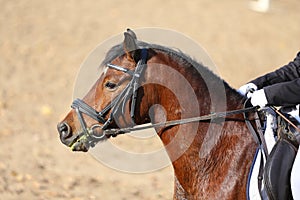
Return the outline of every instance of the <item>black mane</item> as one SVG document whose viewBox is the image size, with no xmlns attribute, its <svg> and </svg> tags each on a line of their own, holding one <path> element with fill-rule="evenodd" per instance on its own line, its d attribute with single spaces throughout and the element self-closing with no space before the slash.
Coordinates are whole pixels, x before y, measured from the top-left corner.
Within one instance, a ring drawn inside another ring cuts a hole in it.
<svg viewBox="0 0 300 200">
<path fill-rule="evenodd" d="M 172 48 L 167 47 L 155 44 L 151 44 L 139 41 L 137 41 L 137 44 L 140 49 L 143 48 L 153 49 L 156 51 L 160 51 L 166 54 L 175 59 L 183 66 L 189 67 L 193 67 L 198 70 L 198 71 L 202 76 L 211 77 L 218 81 L 218 82 L 222 82 L 226 88 L 230 88 L 236 92 L 236 90 L 231 88 L 228 84 L 228 83 L 212 72 L 209 68 L 198 62 L 178 49 Z M 106 56 L 100 66 L 104 66 L 111 62 L 116 58 L 121 56 L 125 54 L 125 52 L 123 48 L 123 43 L 117 45 L 112 47 L 107 53 Z"/>
</svg>

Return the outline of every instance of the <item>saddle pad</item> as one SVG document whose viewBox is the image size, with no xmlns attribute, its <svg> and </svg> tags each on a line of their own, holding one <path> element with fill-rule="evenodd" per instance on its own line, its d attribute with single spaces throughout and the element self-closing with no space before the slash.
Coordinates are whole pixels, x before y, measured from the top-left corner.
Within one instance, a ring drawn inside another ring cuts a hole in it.
<svg viewBox="0 0 300 200">
<path fill-rule="evenodd" d="M 249 173 L 248 179 L 247 190 L 247 200 L 260 200 L 262 199 L 258 188 L 258 177 L 261 159 L 264 159 L 264 163 L 266 163 L 266 159 L 265 157 L 261 158 L 262 152 L 261 154 L 261 149 L 258 149 L 254 158 L 251 169 Z M 276 117 L 272 114 L 267 112 L 266 115 L 266 127 L 264 135 L 265 135 L 265 140 L 267 144 L 268 153 L 269 155 L 276 142 L 274 137 L 277 126 L 277 124 Z M 268 199 L 263 182 L 262 183 L 262 190 L 263 200 L 267 200 Z"/>
</svg>

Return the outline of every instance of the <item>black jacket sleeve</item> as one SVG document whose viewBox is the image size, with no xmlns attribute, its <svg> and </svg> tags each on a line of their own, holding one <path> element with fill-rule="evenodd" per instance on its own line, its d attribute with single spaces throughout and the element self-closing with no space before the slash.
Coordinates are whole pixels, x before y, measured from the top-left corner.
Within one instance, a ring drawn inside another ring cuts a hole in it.
<svg viewBox="0 0 300 200">
<path fill-rule="evenodd" d="M 280 68 L 273 72 L 267 74 L 256 79 L 250 82 L 254 83 L 259 89 L 260 89 L 266 86 L 272 85 L 278 83 L 284 82 L 291 81 L 295 79 L 300 78 L 300 53 L 299 51 L 296 57 L 293 61 L 286 65 Z"/>
<path fill-rule="evenodd" d="M 258 86 L 258 89 L 264 88 L 267 100 L 270 105 L 283 106 L 289 106 L 293 105 L 300 104 L 300 53 L 299 51 L 294 61 L 293 61 L 277 70 L 260 77 L 252 81 L 251 82 Z"/>
<path fill-rule="evenodd" d="M 264 89 L 268 103 L 268 104 L 278 106 L 291 106 L 295 105 L 300 104 L 300 78 L 299 78 L 292 81 L 279 83 L 268 86 L 264 88 Z"/>
</svg>

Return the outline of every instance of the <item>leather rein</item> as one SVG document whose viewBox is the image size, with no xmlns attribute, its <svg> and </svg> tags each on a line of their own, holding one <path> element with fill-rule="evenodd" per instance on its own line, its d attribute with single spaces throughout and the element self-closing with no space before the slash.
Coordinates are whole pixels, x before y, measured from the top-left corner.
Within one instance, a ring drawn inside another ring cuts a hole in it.
<svg viewBox="0 0 300 200">
<path fill-rule="evenodd" d="M 75 138 L 74 142 L 69 145 L 72 149 L 76 142 L 83 142 L 93 146 L 100 141 L 104 139 L 112 136 L 114 137 L 118 135 L 141 130 L 160 127 L 167 127 L 184 124 L 203 121 L 223 119 L 227 116 L 246 113 L 257 111 L 259 107 L 249 107 L 241 109 L 221 112 L 212 113 L 207 115 L 183 119 L 169 121 L 147 125 L 141 125 L 123 128 L 118 128 L 108 129 L 109 125 L 113 122 L 113 119 L 117 112 L 121 110 L 123 115 L 125 111 L 125 105 L 127 101 L 131 99 L 130 116 L 134 123 L 135 119 L 134 114 L 135 112 L 137 95 L 137 91 L 140 85 L 140 78 L 142 74 L 147 66 L 148 50 L 146 49 L 141 49 L 141 57 L 136 66 L 135 71 L 108 63 L 106 67 L 129 74 L 132 77 L 131 80 L 119 95 L 112 100 L 100 113 L 80 99 L 75 99 L 72 104 L 71 107 L 76 111 L 82 130 Z M 104 125 L 96 124 L 88 128 L 82 115 L 82 113 L 88 116 Z M 110 115 L 106 116 L 109 112 L 111 111 Z"/>
</svg>

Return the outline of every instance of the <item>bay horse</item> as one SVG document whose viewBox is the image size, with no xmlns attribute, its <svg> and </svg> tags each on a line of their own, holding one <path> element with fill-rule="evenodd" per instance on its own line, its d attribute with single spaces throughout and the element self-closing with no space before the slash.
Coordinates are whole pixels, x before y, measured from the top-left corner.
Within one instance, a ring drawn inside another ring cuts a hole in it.
<svg viewBox="0 0 300 200">
<path fill-rule="evenodd" d="M 148 123 L 159 124 L 155 129 L 165 147 L 173 165 L 175 178 L 174 195 L 174 200 L 195 199 L 209 199 L 246 200 L 246 186 L 250 168 L 257 146 L 245 123 L 244 116 L 239 113 L 214 120 L 209 118 L 204 120 L 194 121 L 187 123 L 176 123 L 169 126 L 163 126 L 166 121 L 182 120 L 200 116 L 209 116 L 213 113 L 242 109 L 245 99 L 233 88 L 207 68 L 180 51 L 158 45 L 148 43 L 137 40 L 135 33 L 128 29 L 124 34 L 125 38 L 122 43 L 111 48 L 103 62 L 102 66 L 108 66 L 84 98 L 75 100 L 72 105 L 72 109 L 58 125 L 61 142 L 77 151 L 86 151 L 97 142 L 107 139 L 111 136 L 116 136 L 118 132 L 110 131 Z"/>
</svg>

